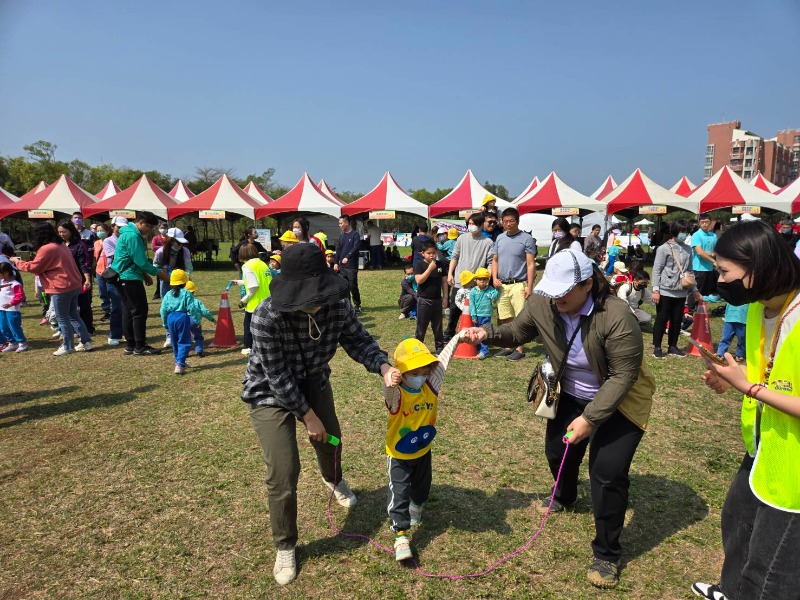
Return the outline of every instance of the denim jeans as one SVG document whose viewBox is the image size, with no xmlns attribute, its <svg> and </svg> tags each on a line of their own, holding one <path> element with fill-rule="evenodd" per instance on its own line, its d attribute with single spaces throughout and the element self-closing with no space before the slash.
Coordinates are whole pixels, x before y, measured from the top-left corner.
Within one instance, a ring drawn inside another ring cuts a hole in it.
<svg viewBox="0 0 800 600">
<path fill-rule="evenodd" d="M 478 316 L 473 318 L 473 327 L 481 327 L 491 322 L 491 317 L 486 317 Z M 485 343 L 481 343 L 478 349 L 480 354 L 489 355 L 489 346 Z"/>
<path fill-rule="evenodd" d="M 725 596 L 731 600 L 772 599 L 795 599 L 800 597 L 800 569 L 798 565 L 798 550 L 800 546 L 800 514 L 780 510 L 766 505 L 756 498 L 749 485 L 749 478 L 754 459 L 745 454 L 740 468 L 732 483 L 722 509 L 721 522 L 724 556 L 720 586 Z"/>
<path fill-rule="evenodd" d="M 109 306 L 109 316 L 110 314 L 109 325 L 110 329 L 108 337 L 114 339 L 121 340 L 123 336 L 122 318 L 122 302 L 116 285 L 107 284 L 106 291 L 108 296 Z"/>
<path fill-rule="evenodd" d="M 108 288 L 112 286 L 98 274 L 96 277 L 96 283 L 99 297 L 101 301 L 101 310 L 105 315 L 111 312 L 111 303 Z"/>
<path fill-rule="evenodd" d="M 63 292 L 51 295 L 51 302 L 53 305 L 60 331 L 63 337 L 63 344 L 66 349 L 70 350 L 74 349 L 74 341 L 73 336 L 76 331 L 79 335 L 81 343 L 91 341 L 90 335 L 84 323 L 80 317 L 78 307 L 78 297 L 81 290 L 78 288 L 68 292 Z"/>
<path fill-rule="evenodd" d="M 191 333 L 193 341 L 194 346 L 194 350 L 196 354 L 200 354 L 204 349 L 204 338 L 202 330 L 202 324 L 198 323 L 192 323 L 191 329 Z"/>
<path fill-rule="evenodd" d="M 744 358 L 745 354 L 745 345 L 746 325 L 743 323 L 724 322 L 720 341 L 717 350 L 717 354 L 722 356 L 727 352 L 730 347 L 734 337 L 737 337 L 736 357 Z"/>
</svg>

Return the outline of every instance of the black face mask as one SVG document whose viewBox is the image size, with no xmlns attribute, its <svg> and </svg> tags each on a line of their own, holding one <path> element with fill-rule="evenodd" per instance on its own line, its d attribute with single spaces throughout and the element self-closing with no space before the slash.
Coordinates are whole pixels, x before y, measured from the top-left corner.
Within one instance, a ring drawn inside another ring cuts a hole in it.
<svg viewBox="0 0 800 600">
<path fill-rule="evenodd" d="M 717 281 L 717 291 L 722 299 L 734 306 L 740 306 L 757 301 L 753 296 L 751 289 L 744 286 L 742 278 L 730 282 Z"/>
</svg>

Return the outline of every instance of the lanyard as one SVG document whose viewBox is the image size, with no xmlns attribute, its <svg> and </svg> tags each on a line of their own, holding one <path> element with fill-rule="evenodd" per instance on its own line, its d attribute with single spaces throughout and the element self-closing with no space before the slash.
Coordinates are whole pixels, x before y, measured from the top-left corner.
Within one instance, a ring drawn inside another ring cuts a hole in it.
<svg viewBox="0 0 800 600">
<path fill-rule="evenodd" d="M 797 303 L 789 309 L 787 309 L 798 293 L 796 291 L 788 296 L 779 313 L 780 317 L 776 323 L 775 327 L 772 333 L 769 355 L 764 364 L 765 336 L 765 317 L 762 310 L 762 325 L 760 333 L 760 337 L 759 354 L 761 379 L 763 384 L 768 385 L 771 372 L 774 365 L 774 360 L 780 335 L 780 331 L 785 320 L 789 315 L 800 303 Z"/>
</svg>

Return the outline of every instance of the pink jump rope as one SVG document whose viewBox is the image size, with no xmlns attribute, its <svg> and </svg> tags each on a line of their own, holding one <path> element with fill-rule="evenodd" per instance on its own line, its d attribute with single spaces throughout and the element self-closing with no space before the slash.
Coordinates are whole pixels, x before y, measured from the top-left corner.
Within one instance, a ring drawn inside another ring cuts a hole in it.
<svg viewBox="0 0 800 600">
<path fill-rule="evenodd" d="M 554 500 L 555 493 L 560 481 L 564 464 L 569 448 L 572 430 L 562 438 L 566 446 L 561 461 L 547 510 L 541 521 L 537 531 L 528 539 L 526 543 L 514 551 L 504 556 L 480 572 L 460 575 L 444 574 L 434 574 L 423 571 L 416 559 L 411 559 L 418 574 L 424 577 L 456 580 L 481 577 L 490 573 L 498 567 L 529 548 L 541 533 L 550 514 Z M 329 497 L 327 508 L 327 515 L 330 526 L 335 531 L 345 537 L 365 540 L 373 546 L 391 555 L 395 554 L 394 550 L 381 545 L 367 535 L 345 532 L 335 524 L 331 509 L 334 492 L 332 491 Z M 340 440 L 329 434 L 328 442 L 335 446 L 334 465 L 338 456 Z M 339 475 L 335 472 L 334 481 Z"/>
</svg>

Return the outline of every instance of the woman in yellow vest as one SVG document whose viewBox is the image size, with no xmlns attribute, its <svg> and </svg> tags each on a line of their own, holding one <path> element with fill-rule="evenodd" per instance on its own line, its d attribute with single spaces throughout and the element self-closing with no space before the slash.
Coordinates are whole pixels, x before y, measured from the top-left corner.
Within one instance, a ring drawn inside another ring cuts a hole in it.
<svg viewBox="0 0 800 600">
<path fill-rule="evenodd" d="M 715 248 L 719 278 L 717 286 L 719 296 L 734 306 L 750 303 L 747 320 L 747 368 L 745 372 L 730 353 L 725 353 L 726 365 L 709 364 L 702 380 L 719 394 L 732 387 L 744 395 L 741 415 L 742 433 L 747 452 L 730 488 L 722 509 L 721 526 L 725 556 L 719 585 L 695 582 L 691 588 L 697 596 L 715 599 L 747 600 L 759 598 L 782 599 L 800 599 L 800 417 L 800 263 L 777 231 L 762 221 L 743 221 L 722 234 Z"/>
<path fill-rule="evenodd" d="M 247 292 L 239 301 L 238 306 L 245 309 L 244 324 L 244 347 L 241 353 L 248 356 L 252 347 L 252 337 L 250 329 L 250 323 L 253 313 L 259 304 L 270 295 L 270 283 L 272 279 L 272 275 L 268 265 L 259 256 L 259 251 L 255 244 L 243 244 L 237 256 L 242 267 L 243 280 L 233 280 L 236 284 L 244 286 Z"/>
</svg>

